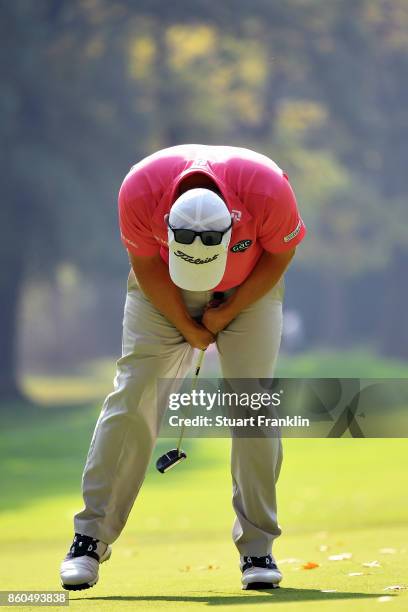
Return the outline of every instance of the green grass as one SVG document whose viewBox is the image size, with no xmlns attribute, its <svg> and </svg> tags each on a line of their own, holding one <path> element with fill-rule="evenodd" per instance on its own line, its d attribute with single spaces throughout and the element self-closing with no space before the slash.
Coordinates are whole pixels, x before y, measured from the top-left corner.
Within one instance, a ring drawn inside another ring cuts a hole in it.
<svg viewBox="0 0 408 612">
<path fill-rule="evenodd" d="M 189 460 L 164 476 L 151 468 L 124 532 L 114 545 L 112 559 L 101 567 L 101 580 L 93 589 L 71 594 L 71 607 L 80 610 L 177 610 L 189 612 L 215 606 L 216 610 L 252 610 L 259 604 L 261 610 L 270 608 L 278 612 L 319 609 L 323 612 L 342 610 L 354 612 L 382 609 L 383 602 L 400 611 L 408 609 L 408 591 L 384 591 L 390 585 L 408 585 L 408 547 L 406 467 L 407 440 L 348 439 L 284 440 L 285 459 L 279 485 L 279 514 L 283 535 L 277 540 L 274 551 L 284 573 L 282 588 L 271 592 L 241 592 L 237 554 L 230 537 L 232 519 L 228 439 L 186 441 Z M 58 567 L 72 537 L 72 514 L 81 508 L 80 484 L 83 464 L 99 407 L 95 406 L 43 408 L 4 419 L 0 437 L 1 488 L 0 503 L 0 590 L 59 590 Z M 66 381 L 60 380 L 54 389 L 52 380 L 46 380 L 48 402 L 61 393 L 61 385 L 75 385 L 75 377 Z M 327 557 L 343 552 L 352 552 L 352 559 L 331 562 Z M 172 443 L 161 439 L 155 453 L 155 458 Z M 319 564 L 317 568 L 308 570 L 301 568 L 308 560 Z M 381 567 L 366 568 L 363 563 L 378 560 Z M 363 575 L 348 576 L 357 571 Z"/>
<path fill-rule="evenodd" d="M 317 350 L 288 356 L 282 355 L 279 359 L 277 371 L 277 375 L 284 377 L 311 377 L 322 378 L 326 377 L 355 378 L 408 378 L 408 363 L 393 359 L 388 359 L 377 356 L 363 348 L 337 352 L 321 350 Z"/>
<path fill-rule="evenodd" d="M 282 377 L 307 377 L 316 378 L 333 377 L 346 378 L 350 377 L 371 378 L 406 378 L 408 374 L 408 364 L 402 361 L 387 359 L 377 356 L 364 349 L 356 349 L 339 352 L 318 350 L 292 355 L 282 354 L 279 359 L 276 374 Z M 23 385 L 26 392 L 30 397 L 44 405 L 69 404 L 80 402 L 86 402 L 90 403 L 98 400 L 111 390 L 112 382 L 115 372 L 115 358 L 98 360 L 81 365 L 67 375 L 53 375 L 51 385 L 49 375 L 29 375 L 24 378 Z M 206 356 L 201 373 L 202 378 L 208 377 L 219 376 L 219 363 L 215 350 Z"/>
</svg>

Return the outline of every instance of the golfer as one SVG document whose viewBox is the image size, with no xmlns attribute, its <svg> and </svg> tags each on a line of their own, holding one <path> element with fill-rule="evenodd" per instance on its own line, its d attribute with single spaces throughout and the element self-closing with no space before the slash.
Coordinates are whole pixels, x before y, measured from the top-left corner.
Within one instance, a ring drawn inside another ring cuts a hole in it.
<svg viewBox="0 0 408 612">
<path fill-rule="evenodd" d="M 181 379 L 189 374 L 195 349 L 204 349 L 216 342 L 224 378 L 272 378 L 281 340 L 284 287 L 283 275 L 306 231 L 287 175 L 268 157 L 244 148 L 186 144 L 158 151 L 133 166 L 123 181 L 119 195 L 119 215 L 121 238 L 131 262 L 123 324 L 122 357 L 118 360 L 113 392 L 107 396 L 95 428 L 83 474 L 84 509 L 74 516 L 75 538 L 61 566 L 61 580 L 64 588 L 74 590 L 89 588 L 98 581 L 99 564 L 110 558 L 112 544 L 121 534 L 145 476 L 165 407 L 156 397 L 157 378 Z M 232 536 L 239 553 L 243 588 L 273 588 L 283 579 L 272 555 L 272 542 L 281 533 L 277 520 L 276 486 L 282 459 L 281 439 L 277 437 L 258 438 L 232 437 L 231 462 L 235 519 Z M 207 308 L 215 293 L 223 292 L 224 300 L 217 308 Z"/>
</svg>

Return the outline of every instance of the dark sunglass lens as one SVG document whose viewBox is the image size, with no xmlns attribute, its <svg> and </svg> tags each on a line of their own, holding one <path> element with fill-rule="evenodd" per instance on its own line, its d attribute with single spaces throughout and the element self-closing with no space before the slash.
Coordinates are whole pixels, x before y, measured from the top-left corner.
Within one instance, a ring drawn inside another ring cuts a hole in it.
<svg viewBox="0 0 408 612">
<path fill-rule="evenodd" d="M 176 242 L 183 244 L 192 244 L 195 238 L 195 233 L 193 230 L 185 229 L 175 229 L 173 230 Z"/>
<path fill-rule="evenodd" d="M 201 238 L 204 245 L 209 246 L 213 246 L 221 244 L 223 233 L 218 231 L 205 231 L 201 233 Z"/>
</svg>

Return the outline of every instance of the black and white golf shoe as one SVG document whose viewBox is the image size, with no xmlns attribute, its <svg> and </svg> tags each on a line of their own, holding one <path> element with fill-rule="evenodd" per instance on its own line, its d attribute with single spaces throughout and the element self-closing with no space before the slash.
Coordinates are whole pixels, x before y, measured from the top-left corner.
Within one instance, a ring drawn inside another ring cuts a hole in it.
<svg viewBox="0 0 408 612">
<path fill-rule="evenodd" d="M 81 590 L 89 588 L 93 586 L 97 583 L 99 576 L 99 565 L 110 558 L 111 554 L 111 547 L 108 545 L 94 538 L 76 533 L 70 549 L 67 555 L 61 564 L 60 573 L 62 588 L 69 590 Z"/>
<path fill-rule="evenodd" d="M 242 588 L 246 590 L 254 590 L 278 588 L 279 584 L 282 579 L 282 575 L 277 566 L 271 554 L 262 557 L 246 556 L 241 557 L 240 568 L 242 572 Z"/>
</svg>

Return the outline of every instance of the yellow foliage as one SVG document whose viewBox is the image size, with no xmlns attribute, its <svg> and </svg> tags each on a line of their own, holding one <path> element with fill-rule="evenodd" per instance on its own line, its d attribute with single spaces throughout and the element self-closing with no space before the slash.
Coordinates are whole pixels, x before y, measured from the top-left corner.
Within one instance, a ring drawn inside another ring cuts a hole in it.
<svg viewBox="0 0 408 612">
<path fill-rule="evenodd" d="M 264 81 L 267 75 L 267 68 L 266 53 L 265 49 L 258 40 L 248 39 L 239 39 L 229 37 L 220 39 L 220 51 L 226 51 L 231 59 L 229 61 L 233 63 L 236 68 L 236 75 L 249 86 L 254 86 L 258 85 Z"/>
<path fill-rule="evenodd" d="M 226 94 L 230 87 L 230 84 L 234 77 L 235 71 L 231 65 L 225 65 L 221 66 L 217 65 L 217 70 L 213 72 L 210 78 L 211 85 L 215 88 L 217 95 Z"/>
<path fill-rule="evenodd" d="M 331 198 L 338 192 L 346 189 L 350 187 L 350 177 L 346 169 L 340 165 L 338 161 L 329 150 L 307 150 L 297 147 L 290 149 L 291 178 L 295 179 L 295 183 L 302 195 L 302 201 L 304 209 L 309 216 L 314 212 L 320 215 L 322 210 L 326 209 Z"/>
<path fill-rule="evenodd" d="M 260 100 L 259 96 L 254 95 L 253 92 L 247 89 L 241 89 L 237 91 L 234 91 L 234 95 L 230 97 L 232 106 L 236 112 L 235 113 L 239 119 L 246 121 L 248 123 L 255 123 L 258 121 L 261 111 Z"/>
<path fill-rule="evenodd" d="M 281 104 L 278 115 L 278 121 L 282 128 L 294 132 L 300 132 L 323 125 L 327 119 L 327 110 L 321 105 L 313 101 L 301 100 L 288 100 Z"/>
<path fill-rule="evenodd" d="M 215 30 L 205 25 L 195 26 L 197 27 L 176 25 L 171 27 L 167 31 L 166 36 L 170 54 L 170 64 L 176 69 L 182 69 L 189 65 L 197 59 L 210 54 L 214 49 L 216 45 L 216 35 Z"/>
<path fill-rule="evenodd" d="M 178 25 L 168 28 L 166 35 L 170 67 L 184 79 L 192 84 L 196 92 L 203 92 L 204 97 L 208 97 L 208 92 L 216 92 L 216 97 L 212 96 L 200 110 L 201 115 L 207 110 L 214 112 L 225 112 L 249 123 L 256 123 L 261 111 L 259 89 L 265 81 L 267 70 L 265 51 L 258 41 L 248 40 L 237 40 L 229 36 L 218 36 L 217 30 L 203 25 L 192 27 Z M 200 59 L 204 60 L 199 67 L 193 65 Z"/>
<path fill-rule="evenodd" d="M 251 53 L 247 53 L 240 57 L 239 69 L 241 78 L 250 85 L 257 85 L 265 80 L 267 72 L 267 66 L 264 57 L 260 54 L 258 49 L 250 49 Z"/>
<path fill-rule="evenodd" d="M 148 76 L 152 68 L 155 57 L 156 50 L 154 42 L 150 36 L 144 35 L 146 36 L 140 36 L 134 39 L 131 44 L 129 50 L 129 70 L 131 77 L 138 79 L 142 79 Z"/>
</svg>

